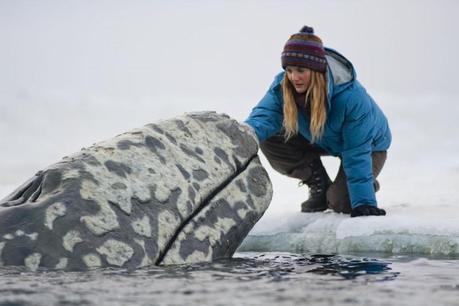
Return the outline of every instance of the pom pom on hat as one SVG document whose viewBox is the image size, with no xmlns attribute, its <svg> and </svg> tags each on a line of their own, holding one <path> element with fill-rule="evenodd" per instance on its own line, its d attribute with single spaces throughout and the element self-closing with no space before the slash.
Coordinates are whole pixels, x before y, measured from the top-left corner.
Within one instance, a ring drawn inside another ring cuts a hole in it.
<svg viewBox="0 0 459 306">
<path fill-rule="evenodd" d="M 305 25 L 305 26 L 302 27 L 300 31 L 300 33 L 314 34 L 314 29 L 311 27 Z"/>
</svg>

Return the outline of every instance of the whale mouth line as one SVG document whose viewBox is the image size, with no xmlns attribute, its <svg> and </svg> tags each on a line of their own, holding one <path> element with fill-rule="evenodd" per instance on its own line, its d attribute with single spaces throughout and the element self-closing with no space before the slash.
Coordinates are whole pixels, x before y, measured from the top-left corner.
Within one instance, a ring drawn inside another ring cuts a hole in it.
<svg viewBox="0 0 459 306">
<path fill-rule="evenodd" d="M 187 225 L 206 207 L 207 207 L 210 202 L 225 188 L 241 174 L 248 168 L 251 163 L 258 155 L 256 154 L 251 157 L 243 164 L 238 168 L 236 168 L 236 171 L 218 186 L 203 199 L 198 207 L 181 223 L 175 231 L 173 235 L 169 240 L 163 250 L 159 253 L 158 257 L 154 264 L 159 266 L 176 240 L 185 227 Z M 240 163 L 235 163 L 238 165 Z"/>
</svg>

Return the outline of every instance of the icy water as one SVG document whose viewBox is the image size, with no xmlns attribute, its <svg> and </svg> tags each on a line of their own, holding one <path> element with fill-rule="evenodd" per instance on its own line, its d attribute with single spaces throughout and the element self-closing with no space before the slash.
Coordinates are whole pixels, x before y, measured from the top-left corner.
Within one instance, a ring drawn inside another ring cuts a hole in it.
<svg viewBox="0 0 459 306">
<path fill-rule="evenodd" d="M 154 267 L 132 271 L 109 269 L 94 270 L 87 272 L 28 272 L 20 268 L 0 268 L 0 305 L 296 305 L 370 305 L 459 305 L 459 260 L 437 260 L 399 256 L 380 259 L 351 256 L 312 255 L 283 253 L 245 253 L 237 253 L 233 259 L 211 263 L 180 266 Z"/>
</svg>

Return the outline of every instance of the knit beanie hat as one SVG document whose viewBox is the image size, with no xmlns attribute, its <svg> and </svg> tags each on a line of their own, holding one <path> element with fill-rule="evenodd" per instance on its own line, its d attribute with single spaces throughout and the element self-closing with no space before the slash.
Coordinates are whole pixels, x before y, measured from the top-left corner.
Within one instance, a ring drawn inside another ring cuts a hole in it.
<svg viewBox="0 0 459 306">
<path fill-rule="evenodd" d="M 308 68 L 315 71 L 322 72 L 326 71 L 327 62 L 325 56 L 325 51 L 321 40 L 318 36 L 314 35 L 314 31 L 312 27 L 304 26 L 299 32 L 290 36 L 284 47 L 281 58 L 282 68 L 284 69 L 288 66 L 298 66 Z"/>
</svg>

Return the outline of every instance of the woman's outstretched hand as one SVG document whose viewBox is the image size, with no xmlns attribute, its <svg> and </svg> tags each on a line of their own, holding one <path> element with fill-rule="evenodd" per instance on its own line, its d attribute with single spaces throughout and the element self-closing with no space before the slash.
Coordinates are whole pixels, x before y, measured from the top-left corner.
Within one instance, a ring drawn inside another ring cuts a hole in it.
<svg viewBox="0 0 459 306">
<path fill-rule="evenodd" d="M 244 122 L 239 122 L 240 125 L 243 130 L 247 133 L 251 134 L 256 142 L 258 147 L 259 147 L 259 141 L 254 129 L 248 124 Z"/>
<path fill-rule="evenodd" d="M 366 205 L 361 205 L 351 210 L 351 217 L 368 216 L 372 215 L 381 216 L 386 215 L 386 213 L 384 209 L 380 209 L 376 207 L 371 205 L 365 204 Z"/>
</svg>

